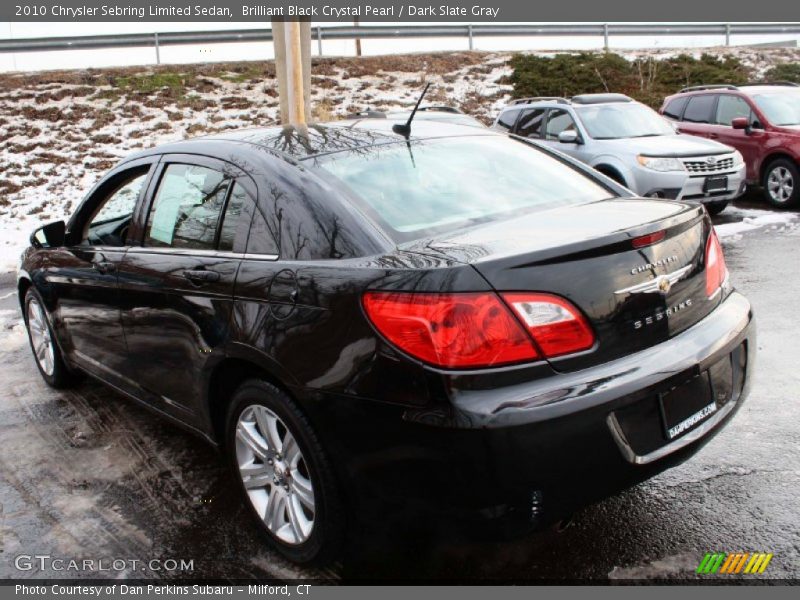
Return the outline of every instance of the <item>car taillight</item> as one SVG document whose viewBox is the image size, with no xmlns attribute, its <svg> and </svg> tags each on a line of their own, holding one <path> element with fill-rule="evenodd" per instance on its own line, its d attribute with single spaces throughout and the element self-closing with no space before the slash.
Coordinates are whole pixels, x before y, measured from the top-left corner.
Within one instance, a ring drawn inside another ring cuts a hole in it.
<svg viewBox="0 0 800 600">
<path fill-rule="evenodd" d="M 713 296 L 721 286 L 727 277 L 727 270 L 721 245 L 715 231 L 712 229 L 707 241 L 705 254 L 706 274 L 706 293 L 708 297 Z"/>
<path fill-rule="evenodd" d="M 503 299 L 510 305 L 524 323 L 543 354 L 549 358 L 587 350 L 595 344 L 594 332 L 586 319 L 575 306 L 563 298 L 548 294 L 515 292 L 502 294 Z"/>
<path fill-rule="evenodd" d="M 363 303 L 366 313 L 379 332 L 400 349 L 414 357 L 437 366 L 449 368 L 467 368 L 484 367 L 528 361 L 538 359 L 538 353 L 526 332 L 495 293 L 416 293 L 371 291 L 364 294 Z"/>
</svg>

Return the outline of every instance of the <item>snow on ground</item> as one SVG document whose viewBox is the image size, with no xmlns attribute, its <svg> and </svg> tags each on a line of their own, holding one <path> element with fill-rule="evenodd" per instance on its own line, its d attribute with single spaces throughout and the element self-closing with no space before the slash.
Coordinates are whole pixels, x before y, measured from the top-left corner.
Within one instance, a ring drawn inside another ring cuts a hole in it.
<svg viewBox="0 0 800 600">
<path fill-rule="evenodd" d="M 0 309 L 0 352 L 2 352 L 19 347 L 25 341 L 26 333 L 24 325 L 17 309 Z"/>
<path fill-rule="evenodd" d="M 728 222 L 715 225 L 715 230 L 720 238 L 734 240 L 738 239 L 742 233 L 765 227 L 775 230 L 782 230 L 786 228 L 796 226 L 798 221 L 798 212 L 777 212 L 773 211 L 747 208 L 728 207 L 723 214 L 726 219 L 737 219 L 733 222 Z"/>
<path fill-rule="evenodd" d="M 15 269 L 32 230 L 44 223 L 68 217 L 95 181 L 121 158 L 141 148 L 228 129 L 276 124 L 278 111 L 277 87 L 271 62 L 172 67 L 156 70 L 141 68 L 7 75 L 0 77 L 0 273 Z M 509 72 L 506 54 L 456 52 L 438 55 L 412 55 L 355 59 L 323 59 L 314 65 L 312 102 L 320 120 L 330 120 L 367 108 L 381 110 L 411 108 L 423 83 L 434 82 L 427 101 L 454 105 L 485 120 L 507 101 L 512 87 L 499 83 Z"/>
<path fill-rule="evenodd" d="M 244 62 L 192 65 L 13 74 L 0 75 L 0 274 L 14 269 L 33 229 L 45 223 L 69 217 L 94 182 L 121 158 L 137 150 L 175 140 L 237 128 L 276 124 L 278 110 L 277 87 L 272 62 Z M 504 83 L 510 72 L 507 62 L 511 53 L 450 52 L 446 53 L 315 59 L 312 77 L 312 102 L 318 120 L 332 120 L 363 109 L 387 110 L 411 107 L 424 83 L 434 82 L 426 101 L 453 105 L 488 122 L 508 100 L 512 87 Z M 800 51 L 787 49 L 724 48 L 688 50 L 692 53 L 733 54 L 760 72 L 772 64 L 800 59 Z M 769 214 L 749 214 L 743 224 L 721 226 L 721 235 L 730 235 L 789 216 Z M 662 58 L 685 50 L 644 50 L 620 52 L 631 60 L 645 53 Z"/>
</svg>

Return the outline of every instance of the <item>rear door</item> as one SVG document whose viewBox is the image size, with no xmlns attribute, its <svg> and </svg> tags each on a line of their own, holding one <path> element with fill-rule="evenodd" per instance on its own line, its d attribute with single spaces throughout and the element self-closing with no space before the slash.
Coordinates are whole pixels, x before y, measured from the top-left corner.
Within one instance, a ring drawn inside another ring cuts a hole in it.
<svg viewBox="0 0 800 600">
<path fill-rule="evenodd" d="M 712 123 L 715 113 L 718 94 L 698 94 L 690 97 L 683 112 L 682 120 L 678 126 L 680 132 L 702 137 L 708 138 L 711 130 L 710 124 Z"/>
<path fill-rule="evenodd" d="M 493 125 L 492 128 L 504 132 L 508 132 L 512 131 L 521 112 L 521 109 L 510 109 L 508 110 L 504 110 L 499 116 L 497 120 Z"/>
<path fill-rule="evenodd" d="M 554 149 L 569 155 L 585 162 L 585 157 L 581 151 L 583 147 L 581 144 L 567 143 L 563 143 L 559 142 L 559 134 L 564 131 L 574 131 L 581 137 L 581 132 L 577 125 L 575 120 L 569 112 L 560 108 L 551 108 L 548 112 L 544 129 L 544 143 Z"/>
<path fill-rule="evenodd" d="M 518 120 L 514 130 L 515 135 L 529 139 L 541 140 L 544 129 L 544 125 L 546 112 L 546 108 L 537 108 L 533 109 L 528 109 L 524 111 Z"/>
<path fill-rule="evenodd" d="M 145 399 L 161 410 L 189 422 L 198 422 L 198 400 L 202 397 L 203 369 L 222 352 L 221 347 L 227 340 L 231 317 L 233 286 L 246 241 L 248 223 L 239 218 L 244 199 L 243 186 L 248 177 L 233 165 L 215 159 L 190 155 L 165 155 L 151 187 L 149 204 L 139 217 L 137 224 L 138 245 L 129 249 L 119 269 L 120 290 L 122 297 L 122 320 L 130 352 Z"/>
</svg>

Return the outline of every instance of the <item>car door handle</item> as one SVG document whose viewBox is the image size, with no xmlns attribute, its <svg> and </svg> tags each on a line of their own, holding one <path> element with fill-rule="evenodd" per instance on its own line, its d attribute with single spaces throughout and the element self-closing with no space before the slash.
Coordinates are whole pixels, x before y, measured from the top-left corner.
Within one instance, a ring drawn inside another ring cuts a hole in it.
<svg viewBox="0 0 800 600">
<path fill-rule="evenodd" d="M 194 283 L 200 283 L 215 282 L 220 280 L 220 274 L 214 271 L 198 270 L 188 270 L 183 272 L 185 278 Z"/>
<path fill-rule="evenodd" d="M 115 263 L 106 261 L 98 261 L 92 263 L 94 269 L 102 274 L 107 274 L 115 271 L 116 267 Z"/>
<path fill-rule="evenodd" d="M 716 139 L 719 137 L 718 134 L 714 133 L 710 133 L 709 132 L 708 137 L 712 139 Z"/>
</svg>

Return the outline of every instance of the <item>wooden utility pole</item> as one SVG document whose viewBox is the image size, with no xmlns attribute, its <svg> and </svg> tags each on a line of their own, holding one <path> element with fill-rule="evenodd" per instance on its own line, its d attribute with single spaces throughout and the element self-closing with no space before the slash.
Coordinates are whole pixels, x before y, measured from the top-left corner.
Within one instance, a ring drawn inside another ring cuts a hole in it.
<svg viewBox="0 0 800 600">
<path fill-rule="evenodd" d="M 360 37 L 356 37 L 355 42 L 356 56 L 360 57 L 362 54 L 361 40 Z M 354 17 L 354 26 L 357 27 L 359 26 L 360 19 L 356 17 Z"/>
<path fill-rule="evenodd" d="M 311 34 L 310 21 L 285 21 L 281 19 L 272 19 L 272 26 L 275 57 L 276 76 L 278 81 L 280 114 L 281 124 L 303 126 L 311 119 L 310 97 L 311 69 Z"/>
</svg>

